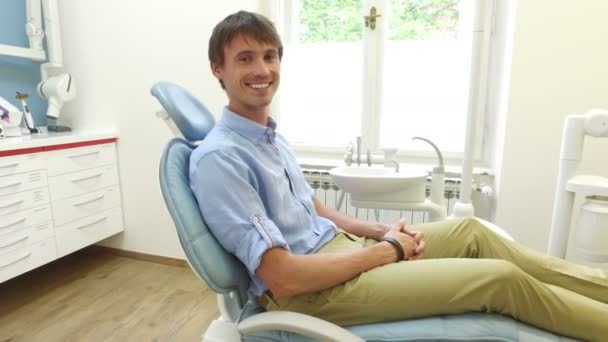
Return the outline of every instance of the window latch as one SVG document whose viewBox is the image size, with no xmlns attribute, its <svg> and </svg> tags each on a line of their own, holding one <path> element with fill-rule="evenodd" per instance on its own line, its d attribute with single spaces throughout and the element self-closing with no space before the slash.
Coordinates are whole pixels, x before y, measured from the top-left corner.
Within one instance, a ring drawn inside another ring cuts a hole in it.
<svg viewBox="0 0 608 342">
<path fill-rule="evenodd" d="M 370 14 L 366 16 L 364 16 L 365 22 L 365 26 L 370 28 L 371 30 L 375 30 L 376 26 L 376 18 L 381 17 L 381 15 L 377 14 L 377 10 L 375 6 L 372 6 L 370 10 Z"/>
</svg>

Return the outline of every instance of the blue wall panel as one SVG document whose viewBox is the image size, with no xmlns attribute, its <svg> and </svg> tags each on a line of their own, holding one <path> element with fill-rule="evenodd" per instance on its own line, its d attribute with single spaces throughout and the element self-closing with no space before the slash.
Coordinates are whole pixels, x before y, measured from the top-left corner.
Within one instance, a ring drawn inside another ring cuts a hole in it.
<svg viewBox="0 0 608 342">
<path fill-rule="evenodd" d="M 15 97 L 17 91 L 24 92 L 29 94 L 28 103 L 37 126 L 42 126 L 46 125 L 46 119 L 45 115 L 47 106 L 46 101 L 39 96 L 36 91 L 36 86 L 40 81 L 40 65 L 41 63 L 22 58 L 4 56 L 0 56 L 0 96 L 4 98 L 21 110 L 20 103 Z M 29 47 L 28 39 L 25 30 L 26 15 L 25 0 L 0 0 L 0 44 L 5 44 L 23 47 Z"/>
</svg>

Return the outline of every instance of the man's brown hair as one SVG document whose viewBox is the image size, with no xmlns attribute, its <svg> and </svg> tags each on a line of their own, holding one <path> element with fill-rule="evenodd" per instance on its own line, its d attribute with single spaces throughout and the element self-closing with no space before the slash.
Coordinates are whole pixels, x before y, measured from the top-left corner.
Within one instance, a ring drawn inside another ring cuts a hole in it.
<svg viewBox="0 0 608 342">
<path fill-rule="evenodd" d="M 281 59 L 283 54 L 283 48 L 281 40 L 272 22 L 267 18 L 259 14 L 245 11 L 240 11 L 228 16 L 216 25 L 209 40 L 208 55 L 210 62 L 218 65 L 223 66 L 225 61 L 224 49 L 234 38 L 240 34 L 250 37 L 259 42 L 265 43 L 274 46 L 278 49 L 279 59 Z M 220 80 L 223 88 L 225 87 Z"/>
</svg>

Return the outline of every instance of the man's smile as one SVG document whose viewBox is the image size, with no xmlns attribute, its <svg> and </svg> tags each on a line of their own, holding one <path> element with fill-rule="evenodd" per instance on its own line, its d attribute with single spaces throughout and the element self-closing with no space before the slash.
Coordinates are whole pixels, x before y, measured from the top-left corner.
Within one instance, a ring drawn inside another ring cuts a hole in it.
<svg viewBox="0 0 608 342">
<path fill-rule="evenodd" d="M 271 84 L 271 82 L 267 82 L 265 83 L 246 83 L 247 86 L 257 89 L 268 88 Z"/>
</svg>

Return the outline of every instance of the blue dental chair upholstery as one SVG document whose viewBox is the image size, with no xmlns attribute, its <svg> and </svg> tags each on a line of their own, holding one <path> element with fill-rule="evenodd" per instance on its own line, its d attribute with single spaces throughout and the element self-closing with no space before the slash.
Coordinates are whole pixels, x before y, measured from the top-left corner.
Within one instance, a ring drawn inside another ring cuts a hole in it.
<svg viewBox="0 0 608 342">
<path fill-rule="evenodd" d="M 163 118 L 172 120 L 184 138 L 174 138 L 167 144 L 160 161 L 160 185 L 165 202 L 175 224 L 182 247 L 193 270 L 217 295 L 222 316 L 213 322 L 203 337 L 203 341 L 265 341 L 313 341 L 321 339 L 342 341 L 362 339 L 369 341 L 491 341 L 509 342 L 522 341 L 538 342 L 573 341 L 538 329 L 497 314 L 478 313 L 438 316 L 412 320 L 360 325 L 345 327 L 346 331 L 330 323 L 308 316 L 292 313 L 281 316 L 266 312 L 255 303 L 247 300 L 248 276 L 245 268 L 235 257 L 224 250 L 208 229 L 200 213 L 197 202 L 190 190 L 188 175 L 190 154 L 196 146 L 190 142 L 203 140 L 215 123 L 214 118 L 210 111 L 185 89 L 172 83 L 160 82 L 153 86 L 151 92 L 159 101 L 167 113 Z"/>
</svg>

